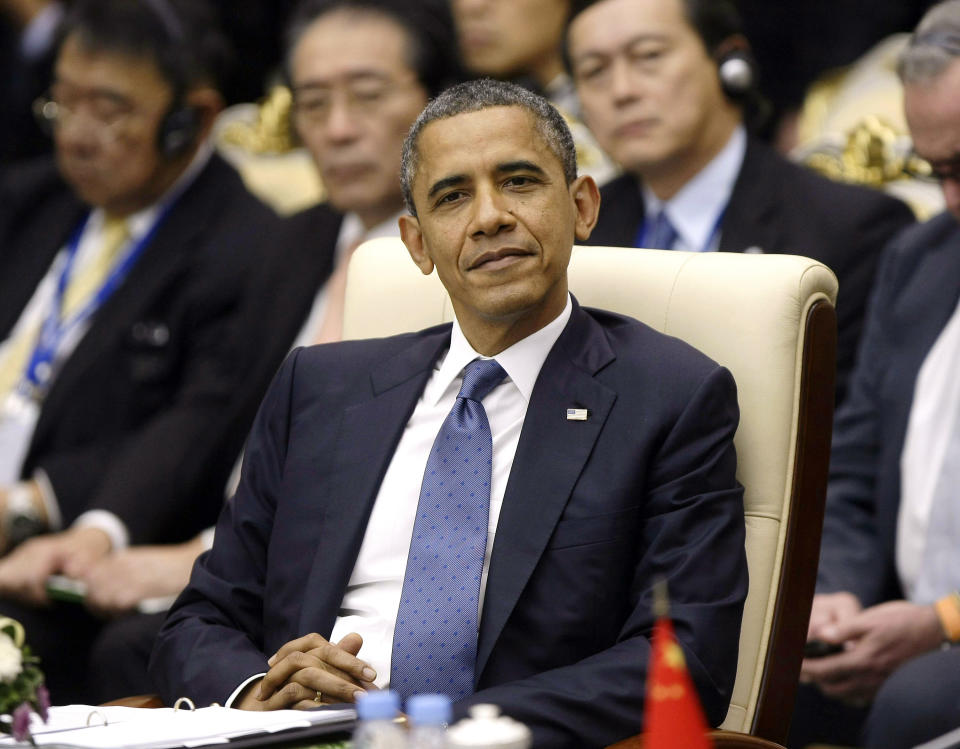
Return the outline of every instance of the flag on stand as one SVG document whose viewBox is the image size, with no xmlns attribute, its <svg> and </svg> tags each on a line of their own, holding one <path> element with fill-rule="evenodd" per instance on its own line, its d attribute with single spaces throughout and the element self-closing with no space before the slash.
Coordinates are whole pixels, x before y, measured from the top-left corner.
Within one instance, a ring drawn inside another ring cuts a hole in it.
<svg viewBox="0 0 960 749">
<path fill-rule="evenodd" d="M 687 670 L 683 653 L 676 640 L 672 623 L 669 617 L 665 583 L 658 583 L 655 589 L 655 601 L 654 608 L 657 618 L 653 635 L 651 666 L 648 675 L 645 708 L 644 749 L 709 749 L 713 746 L 708 734 L 708 727 L 698 697 Z"/>
</svg>

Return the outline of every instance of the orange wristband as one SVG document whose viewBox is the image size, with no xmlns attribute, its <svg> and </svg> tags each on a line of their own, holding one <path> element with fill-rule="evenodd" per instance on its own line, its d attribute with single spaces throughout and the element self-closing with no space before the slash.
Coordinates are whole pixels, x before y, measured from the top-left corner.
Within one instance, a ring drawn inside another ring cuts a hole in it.
<svg viewBox="0 0 960 749">
<path fill-rule="evenodd" d="M 936 601 L 934 605 L 947 639 L 951 642 L 960 642 L 960 592 L 954 592 Z"/>
</svg>

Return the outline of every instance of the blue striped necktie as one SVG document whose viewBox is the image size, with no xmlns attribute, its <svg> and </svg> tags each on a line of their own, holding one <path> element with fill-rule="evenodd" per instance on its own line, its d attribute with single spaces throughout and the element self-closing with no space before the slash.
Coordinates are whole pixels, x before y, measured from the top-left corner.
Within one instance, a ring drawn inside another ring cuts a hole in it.
<svg viewBox="0 0 960 749">
<path fill-rule="evenodd" d="M 440 429 L 427 460 L 410 547 L 394 633 L 390 687 L 405 697 L 420 693 L 443 693 L 455 700 L 473 693 L 478 628 L 480 583 L 486 544 L 492 461 L 492 437 L 482 399 L 507 376 L 495 360 L 475 360 L 466 367 L 459 395 Z"/>
</svg>

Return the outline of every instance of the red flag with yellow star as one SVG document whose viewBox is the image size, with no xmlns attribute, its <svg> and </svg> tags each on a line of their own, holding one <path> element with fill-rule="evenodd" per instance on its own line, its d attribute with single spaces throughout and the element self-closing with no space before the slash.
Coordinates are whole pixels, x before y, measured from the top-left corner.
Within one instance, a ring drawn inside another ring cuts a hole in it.
<svg viewBox="0 0 960 749">
<path fill-rule="evenodd" d="M 656 597 L 662 600 L 655 605 L 658 617 L 654 630 L 651 665 L 648 675 L 645 709 L 644 749 L 710 749 L 712 742 L 708 735 L 708 727 L 698 697 L 687 670 L 682 650 L 677 643 L 672 623 L 666 614 L 665 591 Z"/>
</svg>

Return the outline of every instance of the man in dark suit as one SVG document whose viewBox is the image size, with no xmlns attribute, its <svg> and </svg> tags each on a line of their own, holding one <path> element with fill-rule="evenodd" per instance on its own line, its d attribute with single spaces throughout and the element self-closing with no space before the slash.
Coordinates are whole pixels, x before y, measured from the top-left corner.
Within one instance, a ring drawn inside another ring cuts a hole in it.
<svg viewBox="0 0 960 749">
<path fill-rule="evenodd" d="M 510 84 L 481 81 L 456 86 L 428 105 L 406 139 L 403 175 L 409 215 L 401 218 L 401 236 L 423 273 L 436 269 L 452 300 L 457 322 L 413 334 L 299 350 L 287 360 L 265 400 L 249 440 L 240 488 L 218 523 L 213 550 L 201 559 L 158 639 L 151 666 L 165 701 L 184 695 L 258 710 L 354 700 L 358 693 L 387 683 L 401 692 L 450 690 L 457 715 L 476 702 L 494 702 L 533 728 L 536 747 L 601 747 L 640 730 L 650 643 L 652 586 L 658 576 L 668 581 L 680 643 L 710 720 L 716 725 L 725 715 L 735 674 L 739 625 L 746 588 L 742 495 L 735 478 L 736 389 L 728 372 L 686 345 L 625 317 L 579 307 L 567 292 L 566 270 L 573 242 L 588 237 L 600 203 L 591 177 L 577 177 L 573 141 L 561 117 L 546 101 Z M 433 590 L 438 597 L 425 614 L 410 609 Z M 498 372 L 483 395 L 472 390 L 476 381 Z M 434 533 L 451 538 L 426 552 Z"/>
<path fill-rule="evenodd" d="M 659 247 L 666 250 L 798 253 L 822 261 L 839 277 L 837 402 L 842 401 L 860 334 L 865 306 L 880 249 L 891 236 L 914 219 L 905 204 L 867 189 L 836 184 L 792 164 L 749 135 L 745 123 L 757 112 L 756 77 L 736 10 L 728 0 L 577 0 L 568 32 L 567 49 L 585 118 L 601 145 L 627 173 L 603 187 L 600 220 L 589 242 L 600 245 Z"/>
<path fill-rule="evenodd" d="M 928 160 L 942 184 L 948 212 L 904 233 L 885 250 L 847 403 L 837 412 L 818 584 L 809 628 L 810 638 L 839 648 L 840 653 L 804 660 L 802 676 L 828 698 L 859 707 L 870 706 L 862 741 L 869 747 L 912 747 L 960 725 L 960 503 L 960 388 L 956 384 L 960 352 L 960 188 L 960 2 L 952 0 L 931 9 L 920 24 L 899 66 L 905 86 L 905 112 L 917 153 Z M 810 739 L 835 739 L 827 732 L 850 727 L 817 725 L 838 707 L 822 704 L 817 714 L 811 686 L 801 699 L 796 732 Z"/>
<path fill-rule="evenodd" d="M 203 142 L 222 103 L 215 84 L 223 47 L 203 4 L 176 0 L 136 3 L 117 1 L 75 2 L 65 18 L 50 96 L 41 109 L 55 137 L 56 163 L 41 161 L 11 171 L 0 187 L 0 447 L 0 546 L 9 553 L 0 562 L 0 594 L 32 604 L 47 604 L 46 579 L 56 572 L 79 578 L 100 558 L 131 543 L 183 540 L 209 524 L 220 510 L 219 493 L 244 433 L 231 419 L 243 362 L 240 339 L 229 334 L 249 271 L 278 220 L 246 191 L 238 175 Z M 84 643 L 99 624 L 79 609 L 37 616 L 37 626 L 28 626 L 32 644 L 43 656 L 54 699 L 65 702 L 81 695 Z M 31 614 L 5 599 L 3 612 L 25 618 Z M 77 655 L 63 658 L 67 646 Z"/>
</svg>

